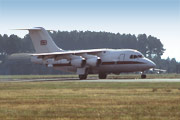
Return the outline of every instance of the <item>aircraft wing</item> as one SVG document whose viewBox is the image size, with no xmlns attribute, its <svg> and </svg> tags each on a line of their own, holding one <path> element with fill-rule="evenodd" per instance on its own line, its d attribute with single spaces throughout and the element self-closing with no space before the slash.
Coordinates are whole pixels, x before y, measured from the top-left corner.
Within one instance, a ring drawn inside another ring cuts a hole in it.
<svg viewBox="0 0 180 120">
<path fill-rule="evenodd" d="M 160 69 L 152 69 L 155 71 L 162 72 L 166 72 L 168 70 Z"/>
<path fill-rule="evenodd" d="M 58 52 L 48 53 L 44 53 L 30 54 L 33 56 L 37 56 L 39 58 L 46 59 L 51 58 L 55 58 L 57 60 L 62 59 L 66 59 L 71 60 L 72 58 L 72 56 L 80 56 L 84 54 L 93 55 L 99 56 L 98 55 L 98 54 L 103 52 L 107 50 L 108 49 L 94 49 L 90 50 L 85 50 L 71 51 Z"/>
<path fill-rule="evenodd" d="M 166 73 L 167 70 L 161 69 L 152 68 L 151 70 L 150 68 L 150 71 L 160 73 L 161 72 L 162 73 Z"/>
</svg>

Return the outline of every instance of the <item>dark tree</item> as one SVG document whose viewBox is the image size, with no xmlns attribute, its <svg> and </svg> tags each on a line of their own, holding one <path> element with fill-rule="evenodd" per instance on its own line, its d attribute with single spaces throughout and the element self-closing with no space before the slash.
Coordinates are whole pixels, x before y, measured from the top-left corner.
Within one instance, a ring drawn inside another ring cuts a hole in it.
<svg viewBox="0 0 180 120">
<path fill-rule="evenodd" d="M 146 57 L 148 57 L 153 60 L 157 64 L 157 68 L 164 69 L 166 69 L 170 74 L 179 70 L 178 65 L 180 64 L 174 59 L 165 59 L 167 60 L 161 59 L 161 57 L 165 50 L 163 45 L 159 39 L 150 35 L 150 36 L 145 35 L 147 34 L 140 34 L 136 37 L 135 35 L 127 34 L 123 34 L 117 33 L 117 34 L 106 32 L 101 32 L 81 31 L 75 31 L 77 30 L 69 32 L 65 31 L 59 31 L 49 32 L 51 36 L 57 45 L 61 48 L 65 50 L 70 50 L 91 49 L 103 48 L 124 49 L 136 49 L 143 53 Z M 0 74 L 28 74 L 32 73 L 33 74 L 47 74 L 45 73 L 52 74 L 58 74 L 59 72 L 53 70 L 45 67 L 46 66 L 38 66 L 33 64 L 33 63 L 20 61 L 20 63 L 24 64 L 19 66 L 18 67 L 17 62 L 9 62 L 9 60 L 7 60 L 5 58 L 6 55 L 10 55 L 14 53 L 31 53 L 35 52 L 32 42 L 29 35 L 27 35 L 23 38 L 19 38 L 18 36 L 14 35 L 6 36 L 8 35 L 0 35 L 0 61 L 2 61 L 2 58 L 6 60 L 3 64 L 0 64 Z M 20 69 L 25 67 L 29 69 L 25 70 L 20 71 Z M 15 70 L 19 67 L 19 72 Z M 3 71 L 6 70 L 8 71 Z"/>
</svg>

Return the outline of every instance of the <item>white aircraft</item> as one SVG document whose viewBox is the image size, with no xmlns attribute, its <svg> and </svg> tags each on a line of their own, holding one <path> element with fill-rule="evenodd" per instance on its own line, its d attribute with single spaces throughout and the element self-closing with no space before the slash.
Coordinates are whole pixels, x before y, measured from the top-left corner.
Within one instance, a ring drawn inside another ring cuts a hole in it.
<svg viewBox="0 0 180 120">
<path fill-rule="evenodd" d="M 28 30 L 34 46 L 36 53 L 32 54 L 31 61 L 38 64 L 44 64 L 55 69 L 64 71 L 73 72 L 77 73 L 79 75 L 79 79 L 86 79 L 88 74 L 99 74 L 99 79 L 106 79 L 107 75 L 111 73 L 118 74 L 126 72 L 138 72 L 138 71 L 142 72 L 141 78 L 146 78 L 146 74 L 143 72 L 145 71 L 156 66 L 155 63 L 148 59 L 143 56 L 143 54 L 136 50 L 130 49 L 97 49 L 85 50 L 67 51 L 60 49 L 54 42 L 48 33 L 44 28 L 40 27 L 34 27 L 36 28 L 26 29 L 17 29 L 20 30 Z"/>
</svg>

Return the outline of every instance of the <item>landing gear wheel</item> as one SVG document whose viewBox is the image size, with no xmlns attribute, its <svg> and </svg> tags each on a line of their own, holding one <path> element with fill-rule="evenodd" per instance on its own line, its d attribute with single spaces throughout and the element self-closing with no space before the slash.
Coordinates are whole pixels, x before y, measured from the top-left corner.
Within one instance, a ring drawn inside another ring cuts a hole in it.
<svg viewBox="0 0 180 120">
<path fill-rule="evenodd" d="M 141 76 L 142 79 L 145 79 L 146 77 L 145 73 L 144 75 L 143 73 Z"/>
<path fill-rule="evenodd" d="M 79 78 L 80 80 L 87 79 L 87 75 L 79 75 Z"/>
<path fill-rule="evenodd" d="M 99 73 L 99 79 L 106 79 L 107 75 L 108 74 L 103 73 Z"/>
</svg>

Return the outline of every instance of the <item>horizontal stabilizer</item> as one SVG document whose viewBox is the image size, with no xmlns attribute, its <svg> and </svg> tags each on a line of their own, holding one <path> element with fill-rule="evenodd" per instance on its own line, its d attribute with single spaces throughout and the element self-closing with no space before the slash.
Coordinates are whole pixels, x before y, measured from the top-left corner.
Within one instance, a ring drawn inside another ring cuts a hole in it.
<svg viewBox="0 0 180 120">
<path fill-rule="evenodd" d="M 31 30 L 40 31 L 42 29 L 39 27 L 33 27 L 35 28 L 31 28 L 25 29 L 27 28 L 21 29 L 10 29 L 13 30 Z M 45 30 L 48 31 L 55 31 L 53 30 Z"/>
<path fill-rule="evenodd" d="M 41 28 L 30 28 L 28 29 L 11 29 L 14 30 L 41 30 Z"/>
</svg>

